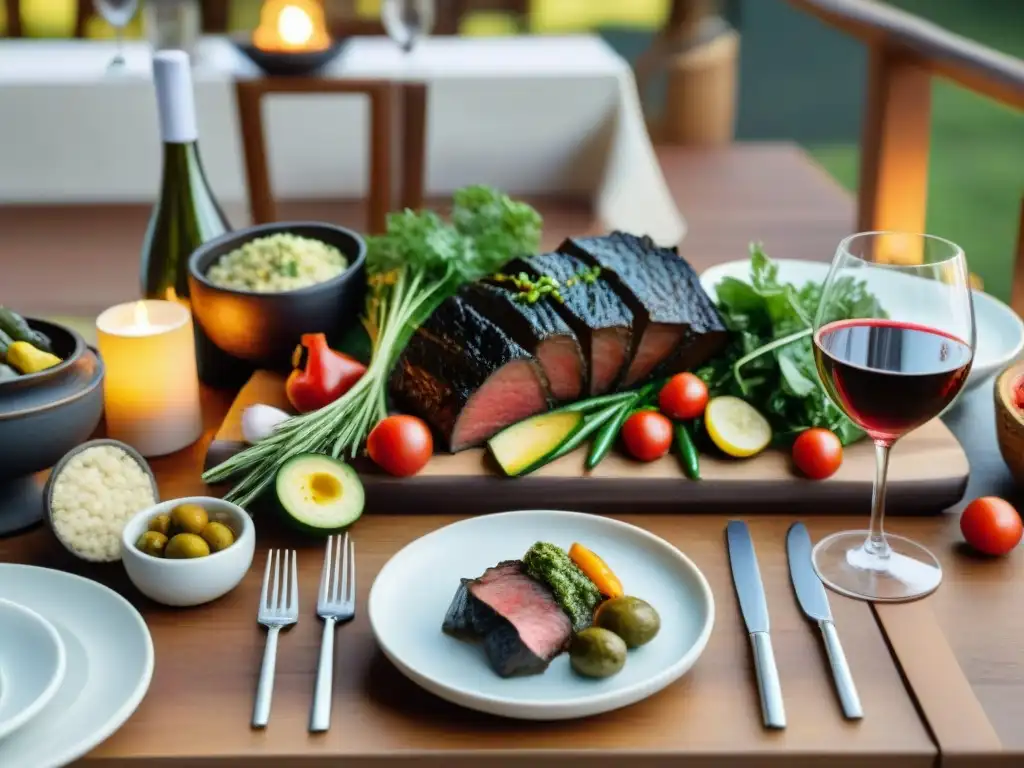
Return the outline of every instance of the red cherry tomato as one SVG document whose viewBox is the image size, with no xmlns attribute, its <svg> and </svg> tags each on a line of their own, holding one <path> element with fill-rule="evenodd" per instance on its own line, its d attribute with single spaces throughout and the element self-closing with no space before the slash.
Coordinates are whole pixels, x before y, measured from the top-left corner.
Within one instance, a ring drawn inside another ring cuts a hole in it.
<svg viewBox="0 0 1024 768">
<path fill-rule="evenodd" d="M 653 461 L 665 455 L 671 446 L 673 429 L 672 424 L 666 417 L 659 413 L 645 410 L 634 413 L 623 423 L 622 436 L 627 451 L 635 458 L 642 461 Z"/>
<path fill-rule="evenodd" d="M 402 477 L 416 474 L 429 460 L 433 451 L 433 442 L 431 432 L 424 422 L 418 418 L 407 415 L 393 415 L 381 420 L 370 433 L 367 440 L 367 450 L 373 461 L 390 474 Z"/>
<path fill-rule="evenodd" d="M 708 398 L 708 390 L 706 384 L 698 377 L 691 373 L 680 373 L 669 379 L 659 393 L 659 409 L 669 418 L 677 420 L 691 420 L 703 414 Z"/>
<path fill-rule="evenodd" d="M 800 472 L 812 479 L 824 479 L 834 474 L 842 463 L 843 453 L 841 442 L 837 436 L 829 430 L 821 428 L 810 428 L 800 434 L 794 442 L 792 449 L 793 460 Z"/>
<path fill-rule="evenodd" d="M 980 552 L 995 556 L 1004 555 L 1016 547 L 1024 533 L 1024 525 L 1016 509 L 1006 501 L 997 497 L 981 497 L 973 501 L 964 509 L 960 521 L 961 532 L 969 545 Z"/>
</svg>

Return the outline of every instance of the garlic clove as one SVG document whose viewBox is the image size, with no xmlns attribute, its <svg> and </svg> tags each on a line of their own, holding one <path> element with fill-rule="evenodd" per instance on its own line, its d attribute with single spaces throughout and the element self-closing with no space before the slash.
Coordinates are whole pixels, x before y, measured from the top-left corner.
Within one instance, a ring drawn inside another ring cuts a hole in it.
<svg viewBox="0 0 1024 768">
<path fill-rule="evenodd" d="M 242 433 L 244 441 L 251 445 L 269 436 L 279 424 L 291 417 L 289 414 L 275 407 L 264 404 L 254 404 L 246 408 L 243 412 L 241 422 Z"/>
</svg>

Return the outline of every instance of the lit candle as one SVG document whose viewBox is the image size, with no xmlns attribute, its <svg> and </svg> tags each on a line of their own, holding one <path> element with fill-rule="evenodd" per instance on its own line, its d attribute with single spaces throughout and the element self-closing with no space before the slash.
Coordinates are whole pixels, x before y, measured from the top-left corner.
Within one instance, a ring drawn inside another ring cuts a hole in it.
<svg viewBox="0 0 1024 768">
<path fill-rule="evenodd" d="M 123 441 L 147 457 L 171 453 L 194 443 L 202 434 L 202 419 L 192 320 L 189 309 L 181 303 L 161 300 L 146 300 L 118 305 L 105 310 L 96 320 L 98 348 L 105 366 L 104 395 L 106 429 L 108 437 Z"/>
</svg>

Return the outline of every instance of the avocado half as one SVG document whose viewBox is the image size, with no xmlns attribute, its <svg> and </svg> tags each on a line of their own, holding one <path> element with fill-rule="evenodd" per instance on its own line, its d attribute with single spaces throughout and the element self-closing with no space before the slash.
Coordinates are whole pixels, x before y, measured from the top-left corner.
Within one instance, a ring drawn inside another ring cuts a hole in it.
<svg viewBox="0 0 1024 768">
<path fill-rule="evenodd" d="M 364 488 L 356 472 L 350 465 L 321 454 L 301 454 L 290 459 L 281 467 L 276 477 L 275 490 L 278 501 L 288 521 L 300 530 L 316 535 L 329 535 L 349 526 L 361 516 L 365 502 Z"/>
</svg>

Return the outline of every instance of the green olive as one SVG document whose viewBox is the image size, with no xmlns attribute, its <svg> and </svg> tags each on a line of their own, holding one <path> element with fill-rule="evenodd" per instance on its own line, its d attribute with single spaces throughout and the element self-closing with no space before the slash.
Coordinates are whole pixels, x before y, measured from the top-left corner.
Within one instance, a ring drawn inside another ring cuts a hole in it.
<svg viewBox="0 0 1024 768">
<path fill-rule="evenodd" d="M 166 537 L 170 531 L 170 516 L 166 514 L 160 514 L 153 518 L 148 525 L 148 530 L 162 534 Z"/>
<path fill-rule="evenodd" d="M 183 504 L 173 508 L 170 514 L 170 524 L 171 532 L 175 534 L 186 533 L 200 535 L 209 520 L 207 511 L 201 506 L 197 504 Z"/>
<path fill-rule="evenodd" d="M 200 537 L 209 545 L 211 552 L 218 552 L 231 546 L 234 542 L 235 538 L 231 529 L 226 525 L 220 522 L 212 521 L 205 526 Z"/>
<path fill-rule="evenodd" d="M 165 557 L 169 559 L 187 559 L 204 557 L 210 554 L 209 545 L 199 535 L 188 533 L 179 533 L 170 539 L 165 548 Z"/>
<path fill-rule="evenodd" d="M 617 635 L 607 630 L 597 627 L 591 627 L 580 632 L 573 637 L 570 648 L 570 664 L 577 673 L 588 677 L 601 678 L 609 677 L 621 671 L 626 661 L 627 647 L 623 640 Z"/>
<path fill-rule="evenodd" d="M 156 557 L 163 557 L 168 540 L 166 535 L 158 531 L 150 530 L 142 534 L 138 539 L 136 543 L 137 549 L 149 555 Z"/>
<path fill-rule="evenodd" d="M 624 596 L 608 600 L 599 607 L 594 620 L 594 625 L 608 630 L 622 638 L 628 648 L 635 648 L 650 642 L 657 634 L 660 629 L 660 618 L 657 612 L 650 604 L 636 597 Z"/>
</svg>

